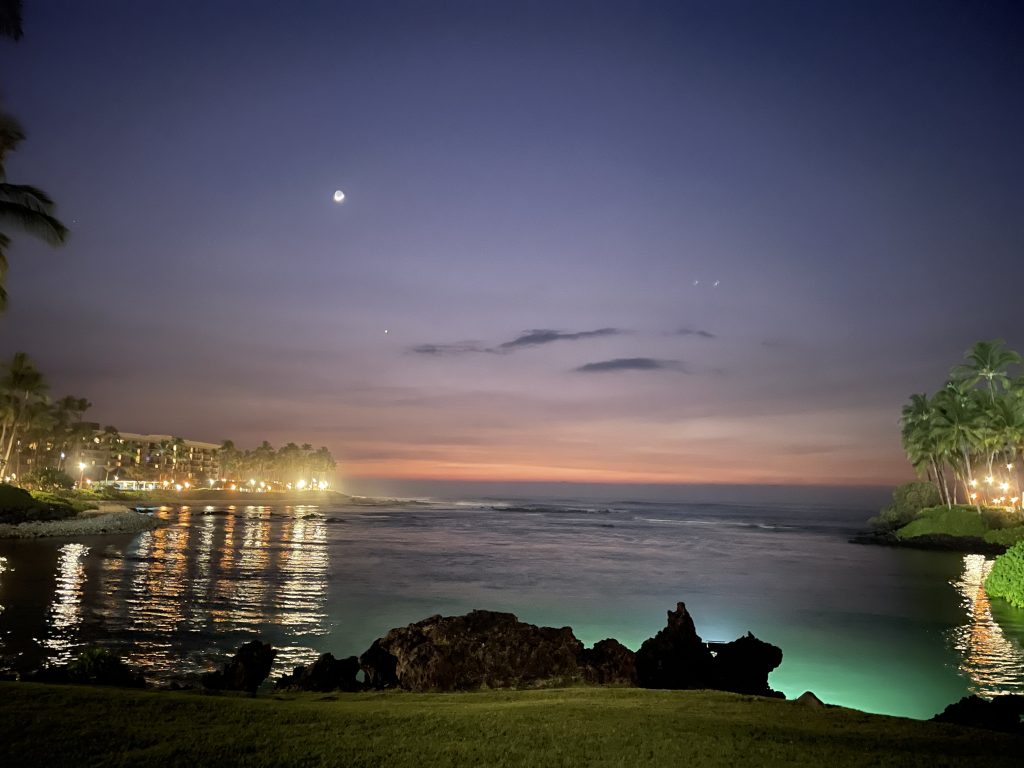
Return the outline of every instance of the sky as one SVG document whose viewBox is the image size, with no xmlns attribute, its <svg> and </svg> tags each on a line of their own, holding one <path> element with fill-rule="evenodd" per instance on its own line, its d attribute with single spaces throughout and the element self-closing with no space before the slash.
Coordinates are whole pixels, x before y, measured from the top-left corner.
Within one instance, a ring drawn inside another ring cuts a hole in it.
<svg viewBox="0 0 1024 768">
<path fill-rule="evenodd" d="M 175 2 L 26 0 L 22 41 L 0 41 L 0 98 L 30 136 L 7 163 L 8 181 L 37 184 L 53 196 L 72 237 L 57 251 L 21 236 L 10 249 L 9 310 L 0 320 L 0 355 L 26 350 L 46 373 L 54 394 L 88 397 L 89 419 L 121 429 L 252 446 L 263 440 L 327 445 L 338 460 L 342 484 L 428 481 L 882 485 L 911 478 L 897 434 L 900 409 L 912 392 L 935 391 L 972 342 L 995 337 L 1024 352 L 1020 305 L 1024 284 L 1024 6 L 1014 2 L 426 2 Z"/>
</svg>

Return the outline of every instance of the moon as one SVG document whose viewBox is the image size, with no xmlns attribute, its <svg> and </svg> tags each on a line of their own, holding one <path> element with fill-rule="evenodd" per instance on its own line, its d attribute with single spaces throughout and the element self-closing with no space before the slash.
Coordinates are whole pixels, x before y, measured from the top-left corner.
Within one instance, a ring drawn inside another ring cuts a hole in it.
<svg viewBox="0 0 1024 768">
<path fill-rule="evenodd" d="M 334 202 L 339 203 L 343 202 L 345 198 L 345 194 L 340 190 L 336 190 L 333 195 Z"/>
</svg>

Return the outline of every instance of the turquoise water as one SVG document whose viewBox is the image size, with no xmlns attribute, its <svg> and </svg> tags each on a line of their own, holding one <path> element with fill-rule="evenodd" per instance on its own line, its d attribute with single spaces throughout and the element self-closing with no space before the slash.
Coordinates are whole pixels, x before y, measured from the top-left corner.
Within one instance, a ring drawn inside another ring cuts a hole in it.
<svg viewBox="0 0 1024 768">
<path fill-rule="evenodd" d="M 537 501 L 397 502 L 340 507 L 205 507 L 159 510 L 169 526 L 139 535 L 0 542 L 0 651 L 7 666 L 29 666 L 43 659 L 66 660 L 84 645 L 99 643 L 119 649 L 130 662 L 163 679 L 210 668 L 227 651 L 256 635 L 280 648 L 279 671 L 328 651 L 340 656 L 360 653 L 389 629 L 435 614 L 455 614 L 478 608 L 509 611 L 532 623 L 572 627 L 585 644 L 613 636 L 634 649 L 663 626 L 667 610 L 684 600 L 704 640 L 730 640 L 748 631 L 783 648 L 784 660 L 769 682 L 791 697 L 810 689 L 825 701 L 876 712 L 927 718 L 966 693 L 1024 692 L 1024 613 L 999 602 L 991 606 L 979 585 L 989 564 L 984 557 L 861 546 L 847 542 L 872 510 L 812 505 Z"/>
</svg>

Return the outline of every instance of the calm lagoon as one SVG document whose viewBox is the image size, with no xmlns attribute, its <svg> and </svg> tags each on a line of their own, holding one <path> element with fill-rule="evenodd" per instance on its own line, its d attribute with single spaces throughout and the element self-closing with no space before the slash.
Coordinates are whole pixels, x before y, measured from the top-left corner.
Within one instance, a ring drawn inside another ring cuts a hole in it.
<svg viewBox="0 0 1024 768">
<path fill-rule="evenodd" d="M 847 542 L 873 510 L 817 504 L 749 503 L 594 502 L 533 500 L 386 502 L 328 507 L 221 506 L 164 508 L 154 513 L 168 525 L 139 535 L 0 541 L 0 653 L 7 667 L 27 667 L 45 660 L 64 661 L 86 645 L 101 644 L 116 649 L 151 676 L 165 681 L 211 668 L 241 643 L 257 636 L 279 648 L 278 673 L 327 651 L 339 656 L 359 654 L 387 630 L 436 614 L 456 614 L 479 608 L 512 612 L 535 625 L 571 626 L 586 645 L 613 636 L 633 649 L 665 625 L 665 611 L 685 601 L 704 640 L 731 640 L 748 631 L 783 648 L 784 660 L 769 682 L 792 698 L 809 689 L 828 702 L 884 713 L 926 718 L 967 693 L 1024 692 L 1024 612 L 988 600 L 980 584 L 991 563 L 983 557 L 856 545 Z"/>
</svg>

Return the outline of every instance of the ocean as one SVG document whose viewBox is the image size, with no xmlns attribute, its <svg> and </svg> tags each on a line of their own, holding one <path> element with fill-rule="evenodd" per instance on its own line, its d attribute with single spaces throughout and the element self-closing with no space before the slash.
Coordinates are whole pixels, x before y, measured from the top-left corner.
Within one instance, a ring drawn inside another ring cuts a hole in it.
<svg viewBox="0 0 1024 768">
<path fill-rule="evenodd" d="M 967 693 L 1024 692 L 1024 612 L 987 599 L 981 584 L 992 561 L 982 556 L 865 546 L 848 542 L 876 510 L 854 500 L 834 506 L 822 501 L 650 501 L 625 498 L 602 501 L 552 497 L 376 500 L 333 506 L 224 505 L 162 508 L 153 513 L 169 525 L 139 535 L 0 541 L 0 660 L 9 669 L 67 660 L 88 644 L 108 646 L 161 683 L 212 668 L 243 642 L 258 637 L 280 649 L 275 675 L 328 651 L 338 656 L 358 655 L 387 630 L 437 614 L 454 615 L 477 609 L 507 611 L 532 624 L 571 627 L 585 644 L 612 636 L 634 649 L 664 626 L 668 610 L 685 601 L 704 640 L 728 641 L 748 632 L 783 649 L 784 660 L 769 682 L 791 698 L 811 689 L 824 701 L 871 711 L 926 719 Z"/>
</svg>

